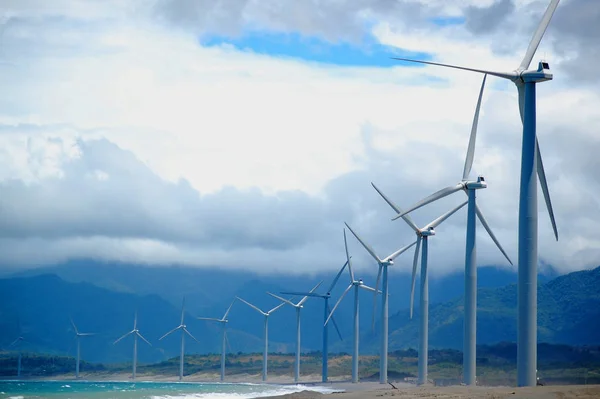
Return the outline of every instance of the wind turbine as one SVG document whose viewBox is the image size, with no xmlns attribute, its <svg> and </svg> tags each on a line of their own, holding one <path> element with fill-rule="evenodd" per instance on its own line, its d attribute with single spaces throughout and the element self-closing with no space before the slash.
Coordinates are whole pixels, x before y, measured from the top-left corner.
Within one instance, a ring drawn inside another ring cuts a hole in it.
<svg viewBox="0 0 600 399">
<path fill-rule="evenodd" d="M 469 175 L 473 164 L 478 123 L 480 107 L 487 74 L 484 76 L 480 91 L 473 122 L 461 181 L 455 185 L 444 188 L 418 202 L 399 215 L 395 219 L 411 212 L 423 206 L 445 197 L 457 191 L 463 191 L 468 197 L 465 266 L 465 304 L 463 362 L 463 374 L 464 382 L 468 385 L 474 385 L 476 381 L 476 325 L 477 291 L 476 239 L 476 217 L 478 217 L 483 226 L 496 245 L 512 266 L 512 262 L 496 238 L 476 202 L 476 190 L 486 188 L 487 184 L 483 176 L 478 176 L 477 180 L 469 180 Z"/>
<path fill-rule="evenodd" d="M 421 286 L 420 295 L 420 320 L 418 362 L 418 384 L 425 384 L 427 380 L 428 340 L 428 310 L 429 306 L 428 293 L 428 275 L 427 271 L 428 261 L 428 238 L 435 235 L 435 228 L 443 222 L 462 207 L 467 204 L 467 200 L 460 205 L 442 215 L 422 228 L 417 227 L 408 214 L 401 216 L 406 223 L 414 230 L 417 236 L 416 247 L 414 255 L 413 264 L 410 303 L 410 318 L 413 314 L 414 292 L 416 280 L 416 275 L 419 253 L 422 243 L 421 262 L 421 270 L 420 282 Z M 395 204 L 372 183 L 372 185 L 375 189 L 390 206 L 400 215 L 405 213 Z"/>
<path fill-rule="evenodd" d="M 228 321 L 227 316 L 236 300 L 234 299 L 227 310 L 221 319 L 214 318 L 198 317 L 196 318 L 200 320 L 205 320 L 214 321 L 222 324 L 222 337 L 221 360 L 221 370 L 220 381 L 223 382 L 225 374 L 225 367 L 226 345 L 227 339 L 226 328 Z"/>
<path fill-rule="evenodd" d="M 296 312 L 296 322 L 297 326 L 296 331 L 296 349 L 295 358 L 294 381 L 296 384 L 299 380 L 300 374 L 301 337 L 301 325 L 300 312 L 303 307 L 304 302 L 309 298 L 309 295 L 304 296 L 299 302 L 295 304 L 289 300 L 283 298 L 273 293 L 268 292 L 266 293 L 274 297 L 295 308 Z M 322 283 L 322 281 L 312 288 L 309 292 L 311 295 Z"/>
<path fill-rule="evenodd" d="M 254 305 L 239 297 L 236 298 L 249 306 L 254 309 L 265 317 L 264 322 L 264 339 L 263 362 L 262 381 L 267 381 L 267 371 L 268 349 L 268 321 L 269 317 L 273 312 L 282 307 L 286 303 L 281 303 L 267 312 L 264 312 Z"/>
<path fill-rule="evenodd" d="M 137 310 L 134 316 L 134 320 L 133 329 L 119 338 L 115 341 L 114 341 L 113 345 L 117 343 L 129 335 L 133 335 L 134 342 L 133 351 L 132 379 L 135 380 L 136 376 L 137 356 L 137 343 L 138 337 L 145 341 L 148 345 L 152 346 L 148 340 L 143 337 L 137 328 Z"/>
<path fill-rule="evenodd" d="M 354 288 L 354 336 L 352 360 L 352 383 L 358 383 L 358 371 L 359 349 L 359 288 L 367 290 L 372 292 L 377 293 L 377 290 L 364 284 L 362 279 L 356 280 L 352 269 L 350 256 L 348 251 L 346 235 L 346 231 L 344 228 L 344 240 L 346 256 L 350 280 L 350 284 L 340 297 L 335 305 L 325 323 L 325 326 L 333 316 L 333 314 L 343 299 L 350 290 L 350 289 Z"/>
<path fill-rule="evenodd" d="M 9 348 L 14 348 L 18 350 L 18 356 L 17 373 L 17 377 L 21 377 L 22 354 L 21 342 L 25 340 L 22 336 L 20 336 L 12 342 L 8 347 Z"/>
<path fill-rule="evenodd" d="M 347 227 L 368 252 L 378 263 L 378 276 L 376 281 L 375 290 L 378 289 L 380 279 L 382 276 L 382 320 L 380 358 L 380 384 L 387 384 L 388 364 L 388 266 L 394 265 L 394 259 L 413 246 L 417 242 L 414 242 L 402 248 L 382 259 L 378 257 L 372 247 L 360 238 L 358 234 L 346 223 Z M 373 314 L 373 327 L 375 320 L 375 312 L 377 295 L 377 291 L 375 294 Z"/>
<path fill-rule="evenodd" d="M 289 295 L 302 296 L 316 297 L 324 299 L 324 322 L 326 321 L 331 311 L 329 304 L 329 300 L 331 297 L 331 292 L 335 286 L 341 275 L 348 263 L 346 262 L 339 271 L 325 294 L 321 294 L 313 292 L 281 292 L 281 294 Z M 323 328 L 322 369 L 322 382 L 328 382 L 328 325 L 325 324 Z M 340 339 L 343 340 L 335 319 L 331 319 Z"/>
<path fill-rule="evenodd" d="M 519 108 L 523 126 L 522 155 L 521 161 L 518 236 L 518 321 L 517 358 L 518 386 L 536 386 L 537 350 L 537 262 L 538 258 L 537 241 L 538 225 L 537 216 L 537 187 L 535 179 L 536 173 L 539 179 L 556 239 L 558 240 L 558 234 L 536 133 L 536 83 L 552 80 L 553 76 L 549 69 L 549 64 L 543 60 L 539 62 L 537 70 L 529 70 L 532 59 L 558 5 L 560 0 L 551 0 L 529 44 L 523 59 L 516 70 L 508 72 L 496 72 L 453 65 L 399 58 L 394 58 L 399 60 L 440 66 L 487 74 L 510 80 L 517 86 L 519 99 Z"/>
<path fill-rule="evenodd" d="M 187 334 L 193 339 L 197 342 L 200 342 L 187 330 L 187 326 L 184 323 L 184 313 L 185 297 L 182 303 L 181 320 L 180 325 L 163 335 L 159 340 L 161 340 L 177 330 L 181 330 L 181 340 L 180 363 L 179 378 L 180 382 L 183 378 L 184 358 L 185 334 Z"/>
<path fill-rule="evenodd" d="M 79 378 L 80 362 L 80 341 L 81 337 L 95 335 L 95 333 L 83 333 L 79 332 L 72 318 L 70 318 L 71 323 L 74 329 L 74 331 L 76 335 L 77 351 L 76 364 L 76 378 Z"/>
</svg>

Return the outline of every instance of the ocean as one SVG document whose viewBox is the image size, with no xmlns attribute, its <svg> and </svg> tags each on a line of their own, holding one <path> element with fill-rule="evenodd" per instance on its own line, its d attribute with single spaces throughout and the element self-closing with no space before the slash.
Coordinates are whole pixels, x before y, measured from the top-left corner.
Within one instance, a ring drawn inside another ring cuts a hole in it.
<svg viewBox="0 0 600 399">
<path fill-rule="evenodd" d="M 329 393 L 336 392 L 331 388 L 297 385 L 287 385 L 223 383 L 163 382 L 112 382 L 104 381 L 100 382 L 82 381 L 6 381 L 0 381 L 0 398 L 15 399 L 41 398 L 68 399 L 80 398 L 85 399 L 178 399 L 180 398 L 237 399 L 254 398 L 281 395 L 307 390 Z"/>
</svg>

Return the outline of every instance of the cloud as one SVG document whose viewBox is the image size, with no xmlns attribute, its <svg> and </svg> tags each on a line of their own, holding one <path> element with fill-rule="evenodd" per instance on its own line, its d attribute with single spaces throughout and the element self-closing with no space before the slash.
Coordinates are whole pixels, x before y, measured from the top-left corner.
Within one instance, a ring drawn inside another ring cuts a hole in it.
<svg viewBox="0 0 600 399">
<path fill-rule="evenodd" d="M 471 120 L 481 77 L 458 71 L 418 67 L 358 68 L 285 59 L 226 46 L 203 48 L 190 28 L 174 29 L 175 18 L 189 17 L 191 26 L 204 15 L 208 22 L 222 21 L 225 35 L 250 29 L 298 32 L 334 40 L 358 40 L 372 21 L 374 38 L 382 44 L 433 54 L 437 60 L 510 70 L 519 62 L 531 32 L 530 15 L 538 21 L 544 2 L 516 2 L 515 20 L 505 21 L 486 35 L 474 35 L 462 24 L 412 26 L 410 16 L 390 7 L 440 9 L 438 15 L 461 16 L 470 2 L 401 2 L 330 2 L 300 9 L 297 14 L 286 16 L 276 3 L 247 2 L 231 9 L 232 15 L 213 17 L 229 10 L 225 2 L 194 12 L 160 13 L 168 24 L 156 24 L 156 10 L 132 2 L 113 11 L 96 2 L 90 9 L 75 1 L 74 7 L 36 8 L 34 3 L 22 3 L 11 11 L 3 32 L 1 57 L 12 65 L 0 64 L 0 218 L 0 261 L 3 265 L 36 266 L 77 258 L 92 258 L 110 261 L 250 268 L 261 272 L 336 269 L 343 258 L 342 227 L 345 220 L 383 256 L 414 240 L 414 234 L 402 221 L 390 222 L 393 212 L 369 185 L 373 181 L 403 207 L 437 190 L 460 180 Z M 596 154 L 600 99 L 593 88 L 574 85 L 571 77 L 559 73 L 554 81 L 538 87 L 538 130 L 561 239 L 555 244 L 540 194 L 540 260 L 564 271 L 596 266 L 600 237 L 592 221 L 600 219 Z M 478 194 L 480 205 L 501 242 L 516 262 L 518 177 L 521 130 L 514 86 L 490 77 L 484 100 L 473 173 L 484 173 L 490 187 Z M 431 244 L 431 273 L 443 273 L 463 267 L 465 218 L 464 209 L 441 226 Z M 464 199 L 459 193 L 412 215 L 418 225 L 426 224 Z M 505 264 L 503 257 L 483 233 L 478 241 L 478 264 Z M 373 269 L 371 260 L 354 239 L 349 239 L 357 268 Z M 156 3 L 158 7 L 194 7 L 208 3 Z M 539 51 L 550 48 L 558 34 L 549 32 Z M 399 269 L 408 273 L 411 256 L 404 255 Z M 197 22 L 206 32 L 217 33 L 219 28 Z M 503 23 L 522 26 L 508 35 Z M 414 22 L 428 15 L 416 13 Z"/>
<path fill-rule="evenodd" d="M 471 30 L 475 34 L 487 33 L 494 30 L 510 16 L 514 12 L 515 8 L 514 2 L 511 0 L 500 0 L 487 7 L 482 7 L 470 6 L 465 9 L 466 25 L 467 29 Z"/>
</svg>

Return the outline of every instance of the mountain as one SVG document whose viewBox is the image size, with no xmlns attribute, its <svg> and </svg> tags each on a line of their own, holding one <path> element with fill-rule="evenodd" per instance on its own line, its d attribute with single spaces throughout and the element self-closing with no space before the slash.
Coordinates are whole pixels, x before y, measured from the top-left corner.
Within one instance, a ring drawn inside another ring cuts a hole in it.
<svg viewBox="0 0 600 399">
<path fill-rule="evenodd" d="M 576 272 L 561 276 L 547 282 L 538 284 L 538 340 L 542 342 L 576 345 L 600 344 L 600 266 L 596 269 Z M 504 287 L 478 289 L 477 337 L 478 343 L 482 345 L 503 342 L 516 342 L 517 332 L 517 284 L 511 284 Z M 431 348 L 462 348 L 463 334 L 463 298 L 459 298 L 430 306 L 429 319 L 429 342 Z M 390 317 L 390 347 L 395 348 L 418 347 L 418 310 L 412 320 L 407 319 L 407 310 L 395 314 Z M 366 350 L 376 350 L 377 334 L 367 334 L 364 340 L 370 344 Z"/>
</svg>

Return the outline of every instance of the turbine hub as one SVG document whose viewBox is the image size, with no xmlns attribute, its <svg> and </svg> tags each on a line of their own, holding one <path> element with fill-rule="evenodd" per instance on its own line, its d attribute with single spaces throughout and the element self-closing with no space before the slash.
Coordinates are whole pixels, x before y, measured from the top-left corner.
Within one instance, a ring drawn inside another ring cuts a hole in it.
<svg viewBox="0 0 600 399">
<path fill-rule="evenodd" d="M 521 72 L 521 79 L 526 83 L 538 83 L 554 79 L 553 78 L 553 74 L 550 71 L 549 65 L 546 61 L 542 60 L 538 64 L 537 70 L 528 70 Z"/>
<path fill-rule="evenodd" d="M 434 236 L 435 235 L 435 231 L 433 227 L 430 227 L 426 229 L 421 229 L 418 234 L 419 235 L 422 237 Z"/>
</svg>

